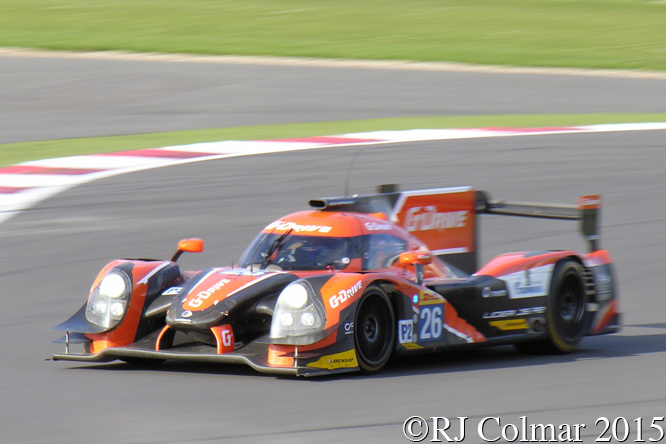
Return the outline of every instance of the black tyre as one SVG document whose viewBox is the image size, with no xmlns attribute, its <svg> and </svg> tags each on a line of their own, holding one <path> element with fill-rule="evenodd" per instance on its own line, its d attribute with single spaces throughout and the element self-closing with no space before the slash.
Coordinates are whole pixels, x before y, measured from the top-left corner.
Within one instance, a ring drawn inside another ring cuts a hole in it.
<svg viewBox="0 0 666 444">
<path fill-rule="evenodd" d="M 582 340 L 585 326 L 586 294 L 581 265 L 575 261 L 569 260 L 561 262 L 556 266 L 551 287 L 551 293 L 547 313 L 547 324 L 551 342 L 556 352 L 568 353 L 576 349 Z"/>
<path fill-rule="evenodd" d="M 361 369 L 366 372 L 375 372 L 381 369 L 387 362 L 391 355 L 395 340 L 395 328 L 394 313 L 390 301 L 384 291 L 377 287 L 369 287 L 358 305 L 354 326 L 354 335 L 357 358 Z"/>
<path fill-rule="evenodd" d="M 581 342 L 585 329 L 586 292 L 582 272 L 582 267 L 576 260 L 564 260 L 557 264 L 553 274 L 547 306 L 546 321 L 549 338 L 543 341 L 515 344 L 521 352 L 530 353 L 554 353 L 559 354 L 573 352 Z"/>
</svg>

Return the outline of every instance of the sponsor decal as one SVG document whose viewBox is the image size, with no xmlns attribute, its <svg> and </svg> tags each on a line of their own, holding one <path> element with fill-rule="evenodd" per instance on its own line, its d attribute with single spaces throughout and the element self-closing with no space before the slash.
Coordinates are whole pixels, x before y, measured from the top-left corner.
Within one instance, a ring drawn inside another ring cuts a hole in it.
<svg viewBox="0 0 666 444">
<path fill-rule="evenodd" d="M 171 287 L 163 292 L 162 295 L 166 296 L 173 295 L 177 295 L 182 291 L 183 287 Z"/>
<path fill-rule="evenodd" d="M 371 222 L 366 222 L 364 225 L 367 230 L 370 231 L 388 231 L 393 230 L 393 226 L 390 224 L 383 224 Z"/>
<path fill-rule="evenodd" d="M 507 284 L 508 294 L 509 298 L 514 299 L 535 297 L 544 296 L 547 294 L 551 279 L 552 271 L 555 268 L 553 264 L 546 265 L 512 273 L 501 277 Z"/>
<path fill-rule="evenodd" d="M 443 297 L 440 295 L 430 291 L 426 290 L 422 290 L 419 295 L 418 300 L 420 306 L 426 305 L 439 304 L 443 303 Z"/>
<path fill-rule="evenodd" d="M 188 302 L 188 305 L 194 308 L 197 308 L 202 305 L 205 300 L 206 300 L 225 285 L 232 281 L 225 278 L 219 281 L 215 284 L 206 290 L 198 293 L 196 297 Z"/>
<path fill-rule="evenodd" d="M 297 233 L 306 232 L 312 232 L 327 233 L 331 231 L 332 227 L 328 226 L 308 225 L 300 225 L 293 222 L 283 221 L 277 221 L 272 223 L 265 228 L 266 230 L 285 231 L 292 230 Z"/>
<path fill-rule="evenodd" d="M 307 367 L 320 368 L 330 370 L 341 368 L 353 368 L 358 366 L 355 350 L 353 349 L 348 351 L 331 355 L 324 356 L 314 362 L 307 364 Z"/>
<path fill-rule="evenodd" d="M 406 343 L 401 345 L 403 346 L 403 347 L 409 350 L 416 349 L 423 349 L 423 347 L 415 343 Z"/>
<path fill-rule="evenodd" d="M 519 297 L 527 297 L 543 295 L 545 294 L 544 287 L 541 285 L 528 285 L 522 286 L 518 283 L 515 283 L 513 289 L 515 294 Z"/>
<path fill-rule="evenodd" d="M 578 209 L 592 209 L 599 208 L 602 202 L 600 195 L 592 195 L 588 196 L 580 196 L 577 203 Z"/>
<path fill-rule="evenodd" d="M 528 322 L 524 319 L 516 319 L 514 320 L 494 321 L 490 321 L 489 324 L 490 326 L 498 328 L 500 330 L 523 330 L 528 328 Z"/>
<path fill-rule="evenodd" d="M 344 324 L 344 328 L 345 334 L 353 334 L 354 332 L 354 323 L 352 322 L 348 323 L 346 323 Z"/>
<path fill-rule="evenodd" d="M 212 327 L 211 330 L 215 337 L 217 342 L 217 353 L 221 354 L 233 352 L 235 348 L 235 340 L 233 331 L 231 325 L 219 325 L 221 326 Z"/>
<path fill-rule="evenodd" d="M 508 310 L 486 313 L 481 317 L 484 319 L 493 319 L 510 317 L 515 316 L 525 316 L 535 314 L 542 314 L 546 312 L 546 306 L 542 306 L 540 307 L 532 307 L 515 310 Z"/>
<path fill-rule="evenodd" d="M 233 333 L 227 330 L 223 330 L 225 331 L 222 331 L 222 343 L 224 347 L 228 347 L 232 346 L 233 338 Z"/>
<path fill-rule="evenodd" d="M 507 290 L 493 290 L 492 291 L 490 287 L 484 287 L 482 291 L 482 297 L 484 298 L 497 297 L 503 297 L 508 295 L 508 294 Z"/>
<path fill-rule="evenodd" d="M 436 206 L 432 205 L 423 207 L 417 206 L 407 210 L 404 226 L 409 232 L 420 231 L 437 230 L 441 232 L 449 228 L 462 228 L 466 226 L 469 214 L 469 210 L 442 212 L 438 212 Z"/>
<path fill-rule="evenodd" d="M 421 306 L 419 317 L 419 333 L 418 340 L 419 342 L 438 341 L 443 338 L 443 333 L 444 305 L 441 303 L 434 305 L 429 305 Z"/>
<path fill-rule="evenodd" d="M 184 318 L 188 318 L 191 317 L 193 313 L 190 311 L 182 311 L 184 312 L 180 315 Z"/>
<path fill-rule="evenodd" d="M 415 235 L 428 246 L 434 255 L 463 253 L 475 250 L 475 238 L 474 234 L 476 197 L 475 193 L 470 187 L 462 187 L 406 192 L 400 193 L 390 218 L 397 225 L 404 228 Z"/>
<path fill-rule="evenodd" d="M 352 298 L 362 289 L 362 283 L 360 280 L 350 288 L 346 290 L 341 290 L 335 295 L 330 298 L 329 301 L 331 308 L 337 308 L 339 305 Z"/>
<path fill-rule="evenodd" d="M 400 320 L 398 323 L 398 327 L 399 343 L 403 344 L 415 342 L 413 340 L 413 327 L 414 325 L 413 320 L 409 319 L 410 320 Z"/>
</svg>

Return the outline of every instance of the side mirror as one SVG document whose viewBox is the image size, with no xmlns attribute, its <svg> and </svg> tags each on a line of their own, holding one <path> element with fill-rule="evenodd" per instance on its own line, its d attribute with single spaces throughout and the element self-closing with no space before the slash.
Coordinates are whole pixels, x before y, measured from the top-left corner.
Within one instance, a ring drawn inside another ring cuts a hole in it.
<svg viewBox="0 0 666 444">
<path fill-rule="evenodd" d="M 413 265 L 417 264 L 424 265 L 428 265 L 432 263 L 432 256 L 430 252 L 426 251 L 420 251 L 410 251 L 404 252 L 399 255 L 399 265 Z"/>
<path fill-rule="evenodd" d="M 409 251 L 401 253 L 398 260 L 399 264 L 403 266 L 414 266 L 416 276 L 415 283 L 422 284 L 424 276 L 423 267 L 425 265 L 432 264 L 432 256 L 430 252 L 426 251 L 420 251 Z"/>
<path fill-rule="evenodd" d="M 204 251 L 204 243 L 202 239 L 194 238 L 189 239 L 185 239 L 181 240 L 178 244 L 178 249 L 170 261 L 176 262 L 183 252 L 195 253 L 199 253 Z"/>
</svg>

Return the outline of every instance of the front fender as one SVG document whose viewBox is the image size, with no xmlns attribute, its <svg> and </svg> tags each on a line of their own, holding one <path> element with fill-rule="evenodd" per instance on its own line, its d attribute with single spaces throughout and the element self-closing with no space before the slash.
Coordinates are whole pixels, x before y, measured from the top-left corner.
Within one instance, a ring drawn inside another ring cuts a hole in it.
<svg viewBox="0 0 666 444">
<path fill-rule="evenodd" d="M 52 329 L 76 333 L 83 333 L 91 341 L 90 348 L 90 353 L 97 353 L 106 348 L 127 345 L 164 325 L 164 319 L 160 317 L 148 320 L 144 317 L 146 307 L 159 296 L 165 288 L 183 280 L 180 268 L 172 261 L 134 260 L 115 260 L 106 265 L 100 272 L 94 281 L 89 294 L 88 300 L 106 275 L 113 270 L 120 270 L 129 278 L 131 289 L 128 306 L 123 318 L 118 324 L 108 328 L 101 327 L 88 321 L 86 317 L 87 303 L 69 319 Z"/>
<path fill-rule="evenodd" d="M 277 339 L 272 339 L 270 343 L 279 344 L 304 345 L 311 345 L 325 339 L 330 342 L 332 336 L 337 336 L 338 341 L 349 338 L 353 338 L 353 324 L 357 305 L 367 288 L 377 282 L 382 282 L 396 284 L 394 275 L 379 273 L 330 273 L 302 278 L 301 281 L 307 281 L 314 292 L 314 296 L 323 307 L 325 312 L 326 321 L 322 330 L 311 334 L 300 336 L 293 336 Z"/>
</svg>

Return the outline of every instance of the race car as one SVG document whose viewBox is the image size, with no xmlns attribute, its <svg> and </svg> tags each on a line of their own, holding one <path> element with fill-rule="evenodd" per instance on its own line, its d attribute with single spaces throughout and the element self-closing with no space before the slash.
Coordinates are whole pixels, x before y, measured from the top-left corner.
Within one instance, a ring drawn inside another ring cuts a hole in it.
<svg viewBox="0 0 666 444">
<path fill-rule="evenodd" d="M 392 356 L 433 352 L 463 347 L 514 344 L 524 352 L 565 353 L 575 350 L 584 336 L 612 333 L 621 327 L 612 258 L 607 250 L 599 249 L 598 220 L 601 196 L 582 196 L 576 206 L 529 204 L 491 201 L 487 193 L 464 187 L 398 192 L 396 186 L 382 186 L 378 194 L 310 200 L 310 210 L 292 213 L 268 224 L 252 241 L 236 265 L 183 272 L 176 262 L 182 253 L 203 252 L 202 239 L 182 239 L 172 260 L 122 259 L 106 264 L 93 283 L 87 301 L 75 315 L 54 329 L 65 331 L 65 354 L 55 354 L 52 359 L 102 363 L 117 360 L 140 364 L 158 363 L 169 359 L 229 364 L 244 363 L 261 372 L 308 376 L 353 371 L 375 372 L 384 367 Z M 498 256 L 478 269 L 477 264 L 477 217 L 482 214 L 510 215 L 580 221 L 581 231 L 590 244 L 590 252 L 560 251 L 517 251 Z M 71 353 L 72 344 L 82 344 L 83 353 Z"/>
</svg>

